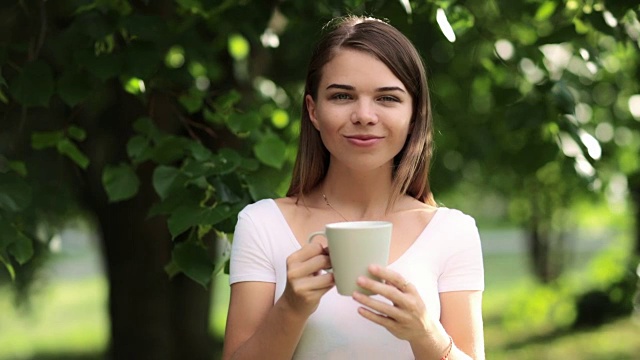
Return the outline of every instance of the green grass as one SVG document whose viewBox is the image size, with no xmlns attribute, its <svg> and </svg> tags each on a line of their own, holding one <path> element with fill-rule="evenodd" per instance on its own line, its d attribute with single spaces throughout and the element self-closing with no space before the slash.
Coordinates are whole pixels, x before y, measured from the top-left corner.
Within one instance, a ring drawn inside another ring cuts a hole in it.
<svg viewBox="0 0 640 360">
<path fill-rule="evenodd" d="M 30 301 L 17 309 L 14 305 L 12 292 L 5 288 L 0 289 L 0 350 L 0 359 L 30 359 L 36 354 L 78 353 L 92 353 L 104 348 L 108 340 L 108 321 L 106 310 L 107 284 L 101 276 L 82 280 L 66 281 L 52 281 L 37 291 Z"/>
</svg>

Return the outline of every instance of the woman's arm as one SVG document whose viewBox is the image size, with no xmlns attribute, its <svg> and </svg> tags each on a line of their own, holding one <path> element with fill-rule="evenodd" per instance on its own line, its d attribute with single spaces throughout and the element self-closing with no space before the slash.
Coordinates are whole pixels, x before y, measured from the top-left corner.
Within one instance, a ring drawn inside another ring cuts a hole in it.
<svg viewBox="0 0 640 360">
<path fill-rule="evenodd" d="M 441 313 L 441 323 L 448 334 L 452 337 L 454 346 L 448 360 L 471 358 L 477 360 L 485 360 L 484 343 L 482 309 L 482 291 L 453 291 L 449 292 L 440 293 Z"/>
<path fill-rule="evenodd" d="M 309 244 L 287 258 L 287 285 L 281 298 L 274 305 L 275 284 L 260 282 L 241 282 L 232 285 L 230 302 L 224 344 L 223 359 L 254 359 L 258 358 L 281 359 L 291 359 L 308 318 L 316 309 L 322 296 L 334 285 L 332 274 L 318 274 L 319 270 L 330 267 L 329 258 L 319 244 Z"/>
<path fill-rule="evenodd" d="M 485 360 L 482 313 L 481 305 L 482 299 L 482 291 L 455 291 L 451 292 L 440 293 L 441 313 L 441 330 L 436 326 L 430 336 L 426 336 L 422 339 L 411 343 L 416 359 L 451 360 Z M 433 349 L 440 349 L 436 356 L 433 355 Z"/>
<path fill-rule="evenodd" d="M 271 352 L 270 358 L 291 358 L 302 331 L 306 319 L 297 317 L 287 310 L 281 301 L 273 305 L 273 299 L 276 285 L 272 283 L 248 282 L 243 282 L 231 285 L 231 295 L 224 344 L 223 359 L 258 358 L 255 354 L 263 354 L 267 351 Z"/>
</svg>

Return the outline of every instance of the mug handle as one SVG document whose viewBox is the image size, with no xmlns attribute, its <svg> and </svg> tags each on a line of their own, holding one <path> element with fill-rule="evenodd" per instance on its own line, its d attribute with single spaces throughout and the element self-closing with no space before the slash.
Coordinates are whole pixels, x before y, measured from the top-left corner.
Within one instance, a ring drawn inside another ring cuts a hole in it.
<svg viewBox="0 0 640 360">
<path fill-rule="evenodd" d="M 307 240 L 308 243 L 311 243 L 314 237 L 315 238 L 317 236 L 324 236 L 326 239 L 326 235 L 324 231 L 318 231 L 310 234 Z M 327 269 L 322 271 L 330 273 L 334 272 L 333 271 L 333 269 L 331 268 Z"/>
<path fill-rule="evenodd" d="M 326 239 L 326 235 L 324 231 L 318 231 L 310 234 L 307 240 L 308 243 L 311 243 L 314 237 L 315 238 L 317 236 L 324 236 Z"/>
</svg>

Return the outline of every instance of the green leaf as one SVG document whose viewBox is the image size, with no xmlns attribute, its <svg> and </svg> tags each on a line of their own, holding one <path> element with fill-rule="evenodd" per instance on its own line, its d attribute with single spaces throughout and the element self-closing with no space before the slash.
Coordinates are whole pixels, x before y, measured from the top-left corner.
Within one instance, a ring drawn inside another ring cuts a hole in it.
<svg viewBox="0 0 640 360">
<path fill-rule="evenodd" d="M 244 114 L 236 113 L 231 114 L 227 119 L 226 123 L 228 128 L 237 135 L 247 133 L 258 128 L 262 124 L 262 119 L 258 112 L 249 112 Z"/>
<path fill-rule="evenodd" d="M 84 141 L 86 138 L 86 131 L 78 126 L 72 125 L 67 128 L 67 133 L 69 137 L 77 141 Z"/>
<path fill-rule="evenodd" d="M 57 144 L 57 149 L 59 153 L 68 157 L 84 170 L 89 166 L 89 160 L 87 156 L 70 140 L 65 138 Z"/>
<path fill-rule="evenodd" d="M 226 174 L 234 171 L 242 162 L 242 158 L 239 153 L 234 150 L 228 148 L 224 148 L 219 150 L 217 156 L 214 160 L 214 164 L 219 174 Z"/>
<path fill-rule="evenodd" d="M 164 136 L 158 141 L 156 146 L 153 150 L 152 159 L 160 164 L 170 164 L 180 160 L 183 158 L 188 147 L 189 141 L 187 138 L 180 136 Z"/>
<path fill-rule="evenodd" d="M 207 249 L 192 242 L 187 242 L 183 243 L 175 244 L 172 254 L 172 260 L 180 269 L 184 274 L 204 287 L 210 282 L 215 267 L 208 254 Z"/>
<path fill-rule="evenodd" d="M 127 164 L 122 164 L 115 166 L 106 166 L 103 172 L 102 178 L 102 182 L 110 202 L 116 202 L 126 200 L 132 198 L 138 191 L 140 183 L 138 178 L 133 168 Z"/>
<path fill-rule="evenodd" d="M 539 7 L 534 17 L 535 21 L 544 21 L 549 19 L 554 13 L 558 4 L 554 1 L 546 1 Z"/>
<path fill-rule="evenodd" d="M 176 237 L 192 227 L 200 225 L 214 225 L 233 215 L 232 210 L 228 205 L 222 205 L 211 208 L 207 208 L 191 205 L 193 206 L 181 206 L 175 209 L 170 216 L 167 222 L 172 238 Z"/>
<path fill-rule="evenodd" d="M 1 88 L 0 91 L 0 101 L 6 104 L 10 103 L 9 102 L 9 100 L 5 94 L 2 90 Z"/>
<path fill-rule="evenodd" d="M 240 101 L 242 97 L 240 93 L 236 90 L 232 90 L 227 93 L 216 98 L 214 102 L 214 108 L 219 111 L 226 111 L 232 109 L 234 105 Z"/>
<path fill-rule="evenodd" d="M 213 124 L 222 124 L 225 122 L 226 116 L 222 114 L 223 113 L 219 111 L 213 112 L 209 110 L 206 106 L 203 110 L 203 114 L 205 121 L 206 121 Z"/>
<path fill-rule="evenodd" d="M 181 175 L 181 171 L 175 167 L 160 165 L 154 171 L 152 179 L 154 189 L 161 199 L 166 199 L 170 190 L 173 186 L 177 178 Z"/>
<path fill-rule="evenodd" d="M 124 62 L 122 54 L 116 53 L 96 55 L 91 51 L 81 50 L 75 54 L 76 63 L 81 64 L 86 67 L 87 71 L 103 81 L 110 79 L 122 74 L 122 69 L 124 65 Z"/>
<path fill-rule="evenodd" d="M 575 101 L 573 96 L 571 92 L 567 86 L 563 81 L 557 81 L 553 86 L 551 90 L 552 100 L 561 111 L 566 114 L 573 114 L 575 111 Z"/>
<path fill-rule="evenodd" d="M 164 267 L 165 272 L 169 275 L 170 278 L 174 278 L 173 277 L 181 272 L 181 270 L 178 266 L 173 259 Z"/>
<path fill-rule="evenodd" d="M 178 99 L 181 104 L 182 104 L 189 114 L 192 114 L 199 111 L 203 105 L 203 93 L 197 90 L 193 89 L 186 94 L 181 95 Z"/>
<path fill-rule="evenodd" d="M 240 165 L 241 168 L 248 171 L 253 171 L 251 172 L 258 170 L 259 166 L 259 162 L 254 159 L 244 158 L 243 158 Z"/>
<path fill-rule="evenodd" d="M 213 155 L 212 151 L 207 148 L 199 142 L 194 141 L 189 144 L 188 148 L 191 154 L 195 160 L 200 161 L 204 161 L 209 160 L 211 159 Z"/>
<path fill-rule="evenodd" d="M 154 123 L 150 118 L 146 117 L 141 117 L 135 121 L 133 125 L 133 129 L 140 134 L 145 135 L 149 138 L 155 141 L 160 140 L 163 136 L 162 132 L 156 127 Z"/>
<path fill-rule="evenodd" d="M 129 140 L 127 144 L 127 153 L 134 163 L 139 163 L 143 162 L 147 160 L 151 157 L 151 148 L 148 139 L 140 135 L 136 135 Z"/>
<path fill-rule="evenodd" d="M 15 77 L 11 84 L 9 89 L 11 94 L 17 102 L 25 106 L 48 106 L 50 98 L 54 92 L 54 86 L 53 73 L 49 65 L 43 61 L 38 60 L 27 64 L 19 75 Z"/>
<path fill-rule="evenodd" d="M 185 174 L 191 178 L 195 178 L 204 176 L 205 177 L 218 173 L 218 168 L 214 162 L 208 161 L 197 161 L 190 159 L 188 159 L 182 168 Z"/>
<path fill-rule="evenodd" d="M 230 258 L 231 248 L 231 244 L 226 234 L 219 231 L 215 231 L 216 235 L 216 247 L 215 268 L 213 272 L 214 275 L 217 274 L 224 269 Z"/>
<path fill-rule="evenodd" d="M 13 223 L 4 218 L 0 217 L 0 253 L 7 248 L 15 242 L 17 235 L 17 231 Z"/>
<path fill-rule="evenodd" d="M 66 71 L 58 80 L 57 88 L 58 94 L 63 101 L 72 107 L 83 101 L 91 93 L 92 87 L 89 81 L 89 77 L 86 75 L 76 70 L 74 71 Z"/>
<path fill-rule="evenodd" d="M 457 5 L 447 10 L 447 18 L 454 32 L 457 36 L 461 36 L 474 26 L 475 22 L 475 18 L 469 10 L 461 6 Z"/>
<path fill-rule="evenodd" d="M 280 138 L 275 135 L 267 135 L 260 140 L 253 148 L 254 153 L 259 161 L 268 166 L 280 169 L 286 160 L 285 153 L 286 155 L 286 145 Z"/>
<path fill-rule="evenodd" d="M 32 257 L 34 253 L 33 245 L 31 239 L 30 239 L 22 233 L 18 231 L 15 241 L 8 248 L 9 253 L 14 256 L 17 262 L 21 265 L 25 264 Z"/>
<path fill-rule="evenodd" d="M 32 198 L 32 189 L 24 180 L 15 174 L 11 173 L 4 174 L 0 173 L 0 209 L 1 209 L 11 212 L 17 212 L 23 210 L 31 204 Z"/>
<path fill-rule="evenodd" d="M 168 227 L 173 239 L 187 230 L 193 226 L 197 225 L 205 209 L 197 205 L 195 206 L 180 206 L 173 211 L 167 221 Z"/>
<path fill-rule="evenodd" d="M 226 181 L 224 181 L 229 179 L 221 179 L 217 177 L 213 179 L 212 183 L 215 188 L 216 194 L 217 194 L 216 198 L 220 201 L 224 203 L 236 203 L 241 200 L 239 196 L 235 193 L 229 185 L 234 185 L 232 184 L 227 185 Z"/>
<path fill-rule="evenodd" d="M 5 266 L 11 277 L 12 281 L 15 281 L 15 270 L 11 263 L 6 255 L 3 254 L 2 249 L 0 249 L 0 262 L 2 262 Z"/>
<path fill-rule="evenodd" d="M 277 195 L 274 190 L 276 188 L 277 182 L 276 181 L 272 181 L 273 177 L 270 177 L 268 173 L 269 172 L 264 170 L 267 169 L 271 171 L 276 171 L 269 168 L 263 168 L 262 170 L 249 176 L 244 176 L 243 178 L 247 186 L 252 199 L 256 201 L 261 199 L 277 197 Z"/>
<path fill-rule="evenodd" d="M 228 218 L 233 215 L 236 211 L 230 206 L 226 204 L 222 204 L 212 208 L 208 208 L 203 214 L 198 225 L 215 225 Z"/>
<path fill-rule="evenodd" d="M 179 208 L 183 206 L 189 206 L 198 207 L 201 201 L 203 194 L 202 189 L 179 187 L 175 187 L 172 191 L 167 194 L 167 198 L 153 205 L 149 211 L 148 217 L 153 217 L 159 215 L 169 215 L 176 211 Z"/>
<path fill-rule="evenodd" d="M 25 163 L 21 161 L 10 161 L 8 164 L 9 168 L 11 169 L 19 175 L 23 177 L 27 177 L 28 171 Z"/>
<path fill-rule="evenodd" d="M 65 137 L 63 131 L 50 131 L 48 132 L 36 132 L 32 133 L 31 140 L 31 144 L 34 149 L 38 150 L 51 147 L 56 147 L 60 141 L 62 141 Z"/>
</svg>

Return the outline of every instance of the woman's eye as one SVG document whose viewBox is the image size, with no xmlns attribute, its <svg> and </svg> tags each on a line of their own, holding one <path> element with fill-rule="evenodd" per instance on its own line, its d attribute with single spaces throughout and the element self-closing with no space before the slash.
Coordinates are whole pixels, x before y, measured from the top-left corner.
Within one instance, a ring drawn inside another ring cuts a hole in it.
<svg viewBox="0 0 640 360">
<path fill-rule="evenodd" d="M 348 94 L 342 93 L 337 93 L 332 96 L 333 99 L 340 100 L 346 100 L 350 99 L 350 96 Z"/>
<path fill-rule="evenodd" d="M 397 98 L 393 96 L 383 96 L 379 98 L 380 101 L 385 102 L 399 102 L 398 98 Z"/>
</svg>

